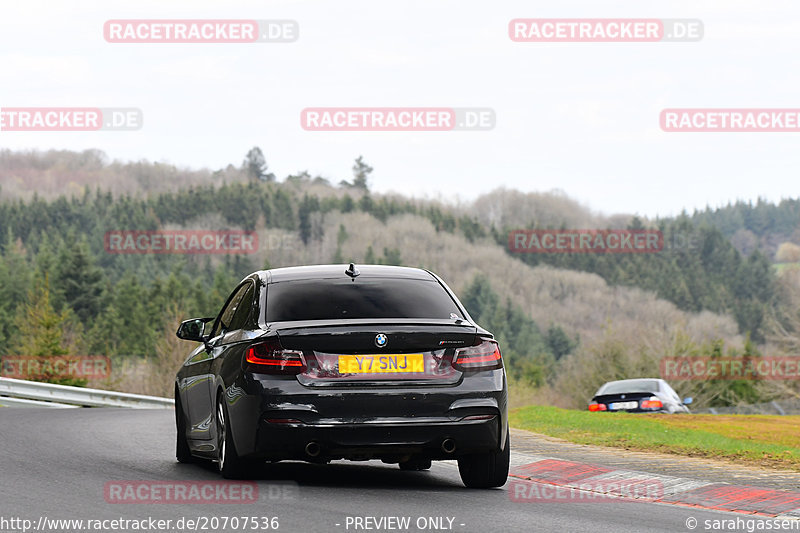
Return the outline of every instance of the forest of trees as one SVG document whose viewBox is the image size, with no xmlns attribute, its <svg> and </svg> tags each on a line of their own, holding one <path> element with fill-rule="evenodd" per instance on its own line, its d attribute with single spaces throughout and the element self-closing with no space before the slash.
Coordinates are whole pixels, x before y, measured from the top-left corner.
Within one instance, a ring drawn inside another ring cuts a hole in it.
<svg viewBox="0 0 800 533">
<path fill-rule="evenodd" d="M 271 265 L 252 256 L 152 255 L 109 254 L 104 251 L 104 234 L 111 230 L 155 230 L 167 227 L 246 230 L 277 229 L 295 234 L 304 247 L 314 246 L 327 233 L 335 234 L 338 247 L 324 261 L 345 262 L 352 259 L 341 250 L 350 233 L 343 223 L 329 227 L 324 218 L 331 213 L 367 213 L 380 224 L 398 215 L 413 214 L 430 222 L 438 233 L 455 235 L 469 243 L 484 242 L 507 248 L 507 232 L 518 227 L 496 227 L 468 214 L 470 209 L 408 198 L 372 194 L 369 185 L 373 169 L 359 156 L 353 167 L 353 179 L 334 186 L 328 180 L 301 172 L 279 183 L 269 171 L 262 152 L 251 149 L 241 168 L 213 174 L 199 185 L 146 194 L 116 194 L 98 187 L 47 199 L 37 195 L 27 198 L 5 196 L 0 184 L 0 355 L 102 354 L 117 358 L 138 358 L 158 352 L 160 342 L 177 317 L 214 315 L 238 280 L 253 271 Z M 513 254 L 514 258 L 530 266 L 541 264 L 600 275 L 611 286 L 638 287 L 652 292 L 686 312 L 710 311 L 735 317 L 740 333 L 758 344 L 768 336 L 768 320 L 782 304 L 771 256 L 756 246 L 746 254 L 734 245 L 736 232 L 749 231 L 764 242 L 791 240 L 798 225 L 798 201 L 786 200 L 776 206 L 762 201 L 649 222 L 632 217 L 627 228 L 659 228 L 665 236 L 665 251 L 651 254 Z M 537 324 L 526 312 L 494 291 L 491 272 L 478 274 L 460 295 L 472 316 L 501 340 L 511 377 L 537 387 L 555 381 L 562 364 L 582 343 L 578 334 L 555 324 Z M 404 248 L 394 245 L 377 248 L 364 245 L 364 262 L 404 265 Z M 140 175 L 148 176 L 148 165 L 137 164 Z M 153 173 L 166 171 L 154 163 Z M 540 228 L 535 219 L 528 227 Z"/>
<path fill-rule="evenodd" d="M 298 232 L 304 244 L 310 239 L 311 229 L 306 224 L 306 215 L 322 209 L 360 209 L 365 202 L 350 206 L 349 196 L 336 203 L 306 196 L 294 199 L 279 188 L 271 189 L 250 185 L 192 191 L 178 195 L 162 195 L 151 202 L 124 198 L 118 201 L 101 192 L 68 201 L 64 198 L 51 203 L 38 200 L 0 205 L 0 221 L 6 230 L 0 250 L 0 355 L 58 355 L 66 353 L 102 354 L 114 357 L 137 357 L 154 352 L 166 321 L 177 309 L 185 316 L 205 316 L 216 312 L 238 280 L 254 270 L 267 266 L 257 264 L 248 256 L 234 255 L 213 261 L 208 257 L 157 255 L 120 255 L 103 253 L 103 233 L 111 227 L 156 229 L 165 222 L 187 222 L 201 210 L 221 212 L 226 222 L 251 230 L 258 220 Z M 515 375 L 523 376 L 533 383 L 542 383 L 544 366 L 551 368 L 554 361 L 569 351 L 574 344 L 558 326 L 542 333 L 530 318 L 507 302 L 501 303 L 485 277 L 480 277 L 466 290 L 464 303 L 479 321 L 492 329 L 503 341 Z M 401 250 L 387 247 L 377 253 L 368 246 L 364 262 L 403 265 Z M 382 200 L 371 204 L 376 211 L 391 213 L 402 209 Z M 427 214 L 437 221 L 445 217 L 434 209 Z M 346 228 L 338 228 L 343 240 L 347 236 Z M 350 258 L 332 257 L 342 262 Z"/>
<path fill-rule="evenodd" d="M 721 207 L 713 209 L 709 207 L 701 211 L 695 211 L 690 217 L 695 224 L 708 224 L 717 228 L 727 237 L 733 237 L 737 232 L 745 230 L 753 233 L 756 237 L 770 241 L 783 240 L 796 240 L 800 235 L 800 199 L 783 199 L 776 204 L 760 197 L 755 203 L 740 201 Z"/>
<path fill-rule="evenodd" d="M 775 276 L 771 259 L 756 249 L 748 257 L 743 256 L 719 230 L 705 222 L 699 225 L 684 216 L 676 219 L 659 221 L 656 227 L 664 235 L 664 250 L 658 253 L 618 254 L 520 254 L 519 259 L 530 265 L 543 264 L 598 274 L 611 284 L 633 286 L 653 291 L 660 297 L 673 303 L 683 310 L 696 312 L 703 310 L 733 314 L 742 333 L 749 333 L 755 341 L 762 342 L 765 338 L 765 318 L 774 304 L 776 293 Z M 635 230 L 645 228 L 635 217 L 627 229 Z M 508 242 L 502 231 L 498 236 L 498 242 Z"/>
</svg>

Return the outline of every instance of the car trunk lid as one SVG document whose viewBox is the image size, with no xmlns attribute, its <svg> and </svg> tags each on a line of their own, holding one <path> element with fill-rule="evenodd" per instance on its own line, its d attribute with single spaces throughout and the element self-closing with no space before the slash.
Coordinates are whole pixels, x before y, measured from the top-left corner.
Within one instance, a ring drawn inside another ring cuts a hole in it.
<svg viewBox="0 0 800 533">
<path fill-rule="evenodd" d="M 595 402 L 608 405 L 608 411 L 623 410 L 630 410 L 639 409 L 640 401 L 644 399 L 648 399 L 655 394 L 651 392 L 632 392 L 630 393 L 621 393 L 598 395 L 593 398 Z"/>
<path fill-rule="evenodd" d="M 404 320 L 394 321 L 370 320 L 344 321 L 340 320 L 318 321 L 282 327 L 276 324 L 278 336 L 283 349 L 301 350 L 306 361 L 307 370 L 296 377 L 305 386 L 314 387 L 358 385 L 363 386 L 385 386 L 395 384 L 441 385 L 457 383 L 463 374 L 452 367 L 453 354 L 458 347 L 469 346 L 477 342 L 477 328 L 463 321 L 445 320 Z"/>
</svg>

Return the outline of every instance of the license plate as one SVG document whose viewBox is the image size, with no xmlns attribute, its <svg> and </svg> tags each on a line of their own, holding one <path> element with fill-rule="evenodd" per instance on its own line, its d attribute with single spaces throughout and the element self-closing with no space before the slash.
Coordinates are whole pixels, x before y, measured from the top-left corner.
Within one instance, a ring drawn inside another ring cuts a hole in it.
<svg viewBox="0 0 800 533">
<path fill-rule="evenodd" d="M 339 355 L 338 360 L 338 369 L 340 374 L 361 373 L 424 373 L 425 369 L 423 354 L 418 353 L 416 354 L 397 354 L 363 355 Z"/>
<path fill-rule="evenodd" d="M 610 410 L 616 410 L 635 409 L 639 405 L 637 401 L 629 401 L 625 402 L 616 402 L 609 405 Z"/>
</svg>

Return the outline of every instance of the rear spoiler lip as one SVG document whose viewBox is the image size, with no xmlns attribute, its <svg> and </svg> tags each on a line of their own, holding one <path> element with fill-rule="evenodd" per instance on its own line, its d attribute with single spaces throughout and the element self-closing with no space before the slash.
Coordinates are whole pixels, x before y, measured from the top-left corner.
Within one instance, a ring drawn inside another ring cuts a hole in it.
<svg viewBox="0 0 800 533">
<path fill-rule="evenodd" d="M 278 333 L 290 330 L 333 328 L 352 328 L 360 326 L 390 327 L 397 326 L 401 327 L 414 326 L 440 326 L 448 328 L 459 328 L 475 333 L 482 333 L 485 337 L 486 332 L 471 322 L 464 320 L 455 321 L 451 319 L 332 319 L 328 320 L 318 320 L 283 322 L 275 322 L 268 324 L 268 329 Z"/>
</svg>

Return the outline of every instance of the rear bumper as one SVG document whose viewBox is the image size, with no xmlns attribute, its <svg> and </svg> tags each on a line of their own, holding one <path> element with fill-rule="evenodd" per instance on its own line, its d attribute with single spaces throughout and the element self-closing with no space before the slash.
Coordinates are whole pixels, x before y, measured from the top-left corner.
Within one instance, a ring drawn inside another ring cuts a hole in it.
<svg viewBox="0 0 800 533">
<path fill-rule="evenodd" d="M 255 450 L 253 456 L 276 460 L 285 459 L 320 460 L 341 459 L 384 459 L 392 461 L 406 460 L 408 456 L 419 456 L 435 459 L 452 459 L 464 454 L 498 451 L 501 442 L 500 415 L 494 415 L 491 419 L 459 421 L 444 420 L 376 421 L 365 423 L 296 424 L 286 423 L 272 423 L 262 419 L 259 425 Z M 309 443 L 316 448 L 310 448 L 312 453 L 307 452 Z"/>
<path fill-rule="evenodd" d="M 437 459 L 447 459 L 470 453 L 497 452 L 504 445 L 507 429 L 507 389 L 504 370 L 498 369 L 469 376 L 455 386 L 437 387 L 404 387 L 311 389 L 301 385 L 292 377 L 276 377 L 256 376 L 242 383 L 239 397 L 228 406 L 235 444 L 239 455 L 275 460 L 288 459 L 392 459 L 414 455 Z M 305 447 L 312 442 L 319 446 L 320 452 L 316 457 L 309 456 Z M 455 445 L 455 451 L 448 453 L 442 450 L 442 443 L 449 438 Z"/>
</svg>

